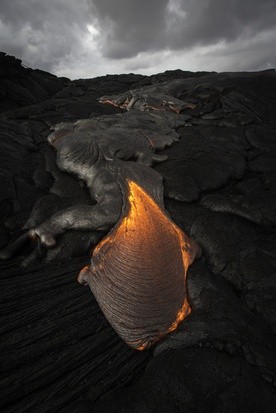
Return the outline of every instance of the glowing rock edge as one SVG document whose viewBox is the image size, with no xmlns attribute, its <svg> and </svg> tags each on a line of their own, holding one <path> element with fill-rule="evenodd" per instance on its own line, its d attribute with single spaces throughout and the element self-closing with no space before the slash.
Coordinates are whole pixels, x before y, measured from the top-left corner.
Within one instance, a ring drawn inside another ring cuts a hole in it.
<svg viewBox="0 0 276 413">
<path fill-rule="evenodd" d="M 195 241 L 178 228 L 165 211 L 159 207 L 151 197 L 135 182 L 128 180 L 128 199 L 120 219 L 107 236 L 103 238 L 94 251 L 92 256 L 91 265 L 84 267 L 77 278 L 81 284 L 88 284 L 107 319 L 119 335 L 129 346 L 138 350 L 148 349 L 163 337 L 174 330 L 191 311 L 186 294 L 186 277 L 187 269 L 202 251 Z"/>
</svg>

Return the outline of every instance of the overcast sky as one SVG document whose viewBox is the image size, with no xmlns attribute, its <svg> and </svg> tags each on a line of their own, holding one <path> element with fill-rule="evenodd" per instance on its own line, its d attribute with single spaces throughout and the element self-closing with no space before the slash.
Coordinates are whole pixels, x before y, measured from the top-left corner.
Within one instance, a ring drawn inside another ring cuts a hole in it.
<svg viewBox="0 0 276 413">
<path fill-rule="evenodd" d="M 19 58 L 29 67 L 42 69 L 60 76 L 66 76 L 72 79 L 92 77 L 116 73 L 134 73 L 151 74 L 170 69 L 220 71 L 258 70 L 276 67 L 276 0 L 270 0 L 42 0 L 0 0 L 0 50 Z"/>
</svg>

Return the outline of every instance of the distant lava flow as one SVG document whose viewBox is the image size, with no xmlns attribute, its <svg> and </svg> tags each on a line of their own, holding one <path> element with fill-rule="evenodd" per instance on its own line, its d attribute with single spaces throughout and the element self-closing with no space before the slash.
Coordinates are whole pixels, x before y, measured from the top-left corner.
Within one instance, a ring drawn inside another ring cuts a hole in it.
<svg viewBox="0 0 276 413">
<path fill-rule="evenodd" d="M 186 271 L 200 251 L 200 247 L 176 226 L 162 208 L 138 185 L 132 181 L 128 181 L 128 195 L 124 213 L 119 221 L 106 237 L 101 241 L 94 251 L 90 266 L 85 267 L 80 273 L 78 279 L 80 283 L 89 285 L 104 314 L 116 331 L 129 346 L 139 350 L 147 349 L 167 334 L 176 329 L 181 322 L 191 312 L 186 295 Z"/>
</svg>

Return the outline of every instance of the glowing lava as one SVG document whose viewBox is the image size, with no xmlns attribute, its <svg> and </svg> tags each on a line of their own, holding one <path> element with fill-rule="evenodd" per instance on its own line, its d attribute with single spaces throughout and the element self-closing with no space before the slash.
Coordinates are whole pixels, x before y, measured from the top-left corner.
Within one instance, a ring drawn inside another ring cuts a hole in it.
<svg viewBox="0 0 276 413">
<path fill-rule="evenodd" d="M 91 265 L 84 268 L 78 278 L 79 282 L 88 283 L 94 295 L 106 317 L 117 332 L 131 347 L 141 350 L 148 348 L 167 334 L 176 329 L 181 322 L 191 311 L 186 296 L 186 271 L 200 251 L 196 243 L 178 228 L 172 221 L 164 210 L 140 187 L 134 181 L 128 181 L 128 195 L 124 213 L 118 223 L 104 239 L 96 247 L 92 256 Z"/>
</svg>

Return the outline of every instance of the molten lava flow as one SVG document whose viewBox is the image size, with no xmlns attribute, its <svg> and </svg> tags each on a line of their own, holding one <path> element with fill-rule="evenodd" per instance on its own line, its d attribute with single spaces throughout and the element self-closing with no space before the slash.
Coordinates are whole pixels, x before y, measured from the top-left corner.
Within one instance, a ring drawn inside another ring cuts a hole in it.
<svg viewBox="0 0 276 413">
<path fill-rule="evenodd" d="M 149 94 L 141 91 L 132 95 L 103 96 L 99 98 L 99 102 L 104 104 L 108 104 L 128 110 L 133 109 L 138 109 L 144 111 L 171 111 L 179 114 L 184 111 L 188 109 L 194 109 L 197 107 L 194 103 L 181 100 L 172 96 L 166 94 L 152 93 Z"/>
<path fill-rule="evenodd" d="M 105 104 L 110 104 L 110 105 L 124 109 L 128 109 L 128 104 L 129 106 L 130 101 L 128 97 L 123 97 L 118 99 L 118 97 L 116 98 L 102 96 L 99 100 L 100 103 Z"/>
<path fill-rule="evenodd" d="M 119 222 L 94 250 L 90 267 L 84 268 L 80 274 L 79 281 L 88 283 L 106 317 L 123 340 L 135 349 L 142 350 L 148 348 L 167 334 L 175 330 L 182 321 L 191 311 L 186 294 L 186 274 L 188 267 L 193 261 L 199 250 L 198 245 L 177 227 L 162 208 L 136 183 L 128 180 L 128 194 L 125 212 Z"/>
<path fill-rule="evenodd" d="M 138 216 L 141 222 L 146 222 L 148 215 L 146 205 L 150 205 L 154 211 L 154 215 L 162 222 L 163 221 L 167 227 L 168 231 L 175 234 L 178 238 L 183 262 L 183 283 L 186 284 L 186 273 L 191 261 L 194 261 L 194 256 L 190 257 L 190 248 L 184 233 L 176 226 L 147 193 L 133 181 L 128 181 L 129 187 L 129 195 L 128 199 L 130 204 L 130 210 L 128 216 L 124 218 L 125 230 L 135 230 L 135 223 Z M 174 331 L 178 326 L 191 311 L 191 309 L 186 298 L 184 300 L 183 305 L 179 310 L 174 321 L 168 329 L 167 333 Z M 150 231 L 150 225 L 145 228 L 146 233 Z M 144 345 L 138 347 L 138 350 L 144 350 Z"/>
</svg>

